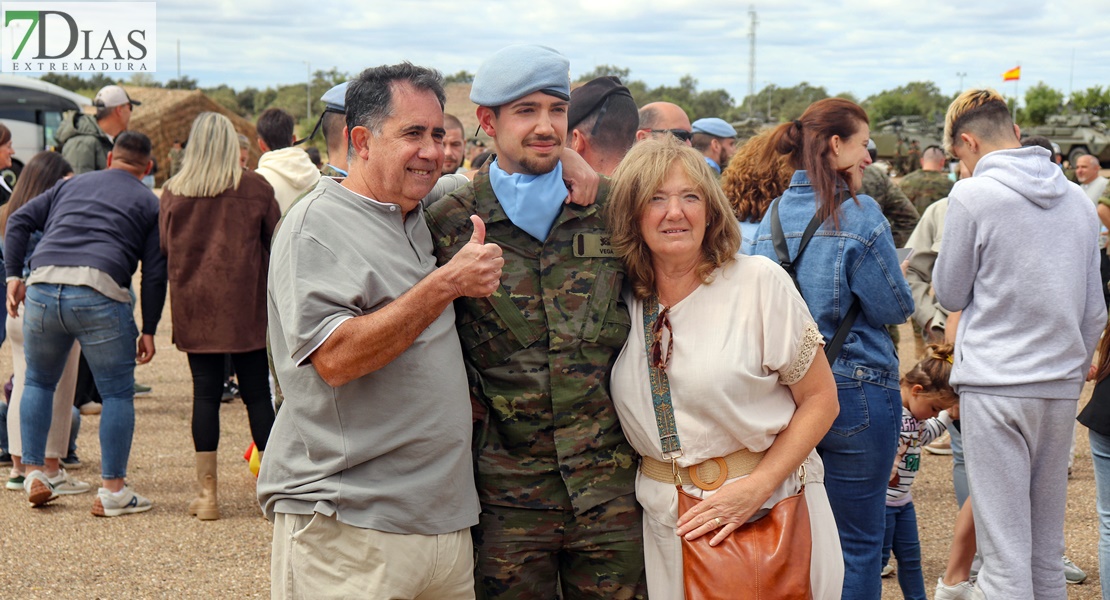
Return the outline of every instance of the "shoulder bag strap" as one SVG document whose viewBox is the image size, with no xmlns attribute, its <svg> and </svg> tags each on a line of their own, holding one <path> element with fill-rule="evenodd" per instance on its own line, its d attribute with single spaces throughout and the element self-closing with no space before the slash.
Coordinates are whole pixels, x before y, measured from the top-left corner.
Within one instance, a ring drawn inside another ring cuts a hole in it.
<svg viewBox="0 0 1110 600">
<path fill-rule="evenodd" d="M 652 364 L 651 349 L 653 342 L 653 336 L 652 327 L 659 314 L 659 304 L 657 295 L 653 293 L 650 297 L 643 301 L 643 324 L 645 340 L 645 349 L 651 386 L 653 405 L 664 458 L 672 459 L 681 456 L 681 446 L 676 427 L 668 379 L 665 370 L 657 368 Z M 674 458 L 667 455 L 677 453 Z"/>
<path fill-rule="evenodd" d="M 771 206 L 772 230 L 773 244 L 781 266 L 789 273 L 800 294 L 801 290 L 796 274 L 795 266 L 810 240 L 823 221 L 815 214 L 804 231 L 800 242 L 797 255 L 791 261 L 778 212 L 779 197 Z M 841 321 L 831 341 L 826 345 L 825 352 L 830 364 L 835 360 L 861 311 L 859 300 L 853 297 L 849 310 Z M 841 191 L 838 195 L 838 205 L 850 196 Z"/>
</svg>

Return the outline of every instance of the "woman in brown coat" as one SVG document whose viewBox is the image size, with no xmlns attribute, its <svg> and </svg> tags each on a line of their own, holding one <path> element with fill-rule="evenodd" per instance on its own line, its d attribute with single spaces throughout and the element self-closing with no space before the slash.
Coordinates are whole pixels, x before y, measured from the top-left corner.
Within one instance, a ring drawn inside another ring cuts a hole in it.
<svg viewBox="0 0 1110 600">
<path fill-rule="evenodd" d="M 266 351 L 266 280 L 271 239 L 281 214 L 272 188 L 261 176 L 240 167 L 238 137 L 229 119 L 217 113 L 204 112 L 193 123 L 181 170 L 166 183 L 161 199 L 159 220 L 162 252 L 167 256 L 172 310 L 173 341 L 180 351 L 187 352 L 194 385 L 192 432 L 196 453 L 198 497 L 189 504 L 189 511 L 203 521 L 217 519 L 216 485 L 220 403 L 224 378 L 224 354 L 231 354 L 247 410 L 252 435 L 258 451 L 264 451 L 274 418 L 269 385 Z"/>
</svg>

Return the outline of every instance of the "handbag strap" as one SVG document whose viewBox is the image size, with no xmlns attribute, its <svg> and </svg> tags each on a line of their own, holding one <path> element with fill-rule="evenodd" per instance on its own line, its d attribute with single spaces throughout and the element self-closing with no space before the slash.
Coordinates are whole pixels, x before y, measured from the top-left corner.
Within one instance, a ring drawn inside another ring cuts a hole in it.
<svg viewBox="0 0 1110 600">
<path fill-rule="evenodd" d="M 675 423 L 675 418 L 671 398 L 669 383 L 665 370 L 654 366 L 651 356 L 651 349 L 653 342 L 653 336 L 652 327 L 659 314 L 659 303 L 657 295 L 654 293 L 644 301 L 643 310 L 643 321 L 645 340 L 645 348 L 651 386 L 653 405 L 664 458 L 669 454 L 677 452 L 681 456 L 681 446 Z"/>
<path fill-rule="evenodd" d="M 771 224 L 773 245 L 780 265 L 785 269 L 791 278 L 800 295 L 802 291 L 796 273 L 796 265 L 812 237 L 824 220 L 815 213 L 808 224 L 801 237 L 797 254 L 791 260 L 784 232 L 779 215 L 779 205 L 782 200 L 781 196 L 771 204 Z M 841 321 L 832 339 L 825 348 L 825 354 L 830 364 L 835 360 L 861 311 L 861 307 L 858 299 L 854 297 L 845 316 Z M 838 193 L 837 204 L 843 203 L 849 196 L 842 191 Z"/>
</svg>

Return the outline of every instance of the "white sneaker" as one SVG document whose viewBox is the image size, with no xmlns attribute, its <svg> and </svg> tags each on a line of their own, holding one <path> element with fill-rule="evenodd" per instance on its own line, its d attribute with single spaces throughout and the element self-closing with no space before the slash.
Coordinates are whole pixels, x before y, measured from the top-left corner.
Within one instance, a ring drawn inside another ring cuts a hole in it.
<svg viewBox="0 0 1110 600">
<path fill-rule="evenodd" d="M 881 573 L 881 578 L 887 578 L 892 576 L 896 574 L 896 568 L 893 562 L 889 562 L 883 566 Z"/>
<path fill-rule="evenodd" d="M 70 477 L 65 469 L 61 468 L 56 476 L 48 479 L 56 495 L 73 495 L 85 493 L 91 490 L 91 486 L 89 483 L 77 480 Z"/>
<path fill-rule="evenodd" d="M 105 488 L 99 488 L 91 511 L 94 516 L 113 517 L 147 511 L 153 507 L 150 500 L 137 494 L 128 486 L 124 486 L 121 494 L 116 494 Z"/>
<path fill-rule="evenodd" d="M 944 584 L 942 577 L 938 579 L 934 600 L 985 600 L 985 596 L 981 590 L 970 583 L 966 581 L 950 586 Z"/>
<path fill-rule="evenodd" d="M 1087 574 L 1064 555 L 1063 560 L 1066 584 L 1080 584 L 1084 582 L 1087 577 Z"/>
<path fill-rule="evenodd" d="M 58 497 L 57 496 L 50 481 L 44 472 L 40 470 L 35 470 L 25 475 L 24 484 L 24 489 L 32 506 L 41 506 Z"/>
</svg>

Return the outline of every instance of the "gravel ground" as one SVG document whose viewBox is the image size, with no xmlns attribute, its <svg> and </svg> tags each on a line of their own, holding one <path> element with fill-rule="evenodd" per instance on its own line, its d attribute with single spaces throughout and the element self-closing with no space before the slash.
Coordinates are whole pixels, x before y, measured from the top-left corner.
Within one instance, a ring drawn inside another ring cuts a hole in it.
<svg viewBox="0 0 1110 600">
<path fill-rule="evenodd" d="M 262 517 L 254 497 L 254 482 L 241 455 L 251 442 L 243 403 L 224 404 L 221 412 L 220 521 L 199 522 L 184 511 L 194 489 L 194 466 L 190 430 L 191 384 L 186 357 L 171 345 L 168 306 L 157 340 L 157 354 L 151 364 L 137 368 L 137 380 L 154 387 L 153 395 L 136 398 L 136 429 L 130 463 L 130 483 L 155 503 L 151 512 L 115 518 L 95 518 L 90 513 L 92 494 L 63 497 L 40 509 L 30 509 L 22 493 L 0 490 L 0 597 L 17 594 L 21 598 L 247 598 L 268 596 L 271 527 Z M 951 483 L 951 457 L 925 454 L 914 489 L 927 587 L 931 598 L 936 579 L 943 573 L 956 508 Z M 1068 586 L 1069 600 L 1100 598 L 1097 555 L 1097 527 L 1093 474 L 1085 428 L 1077 426 L 1076 460 L 1068 494 L 1067 537 L 1068 556 L 1089 573 L 1085 584 Z M 85 417 L 77 446 L 85 467 L 70 474 L 98 486 L 99 445 L 96 433 L 100 417 Z M 895 579 L 886 579 L 883 588 L 883 600 L 902 598 Z M 11 373 L 10 351 L 0 351 L 0 374 Z M 913 341 L 902 343 L 902 356 L 917 356 Z M 903 327 L 902 340 L 913 339 L 909 327 Z M 1091 395 L 1087 386 L 1082 401 Z"/>
</svg>

